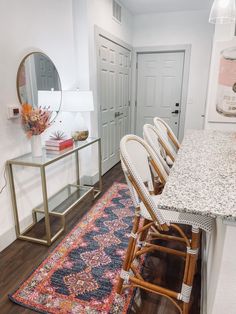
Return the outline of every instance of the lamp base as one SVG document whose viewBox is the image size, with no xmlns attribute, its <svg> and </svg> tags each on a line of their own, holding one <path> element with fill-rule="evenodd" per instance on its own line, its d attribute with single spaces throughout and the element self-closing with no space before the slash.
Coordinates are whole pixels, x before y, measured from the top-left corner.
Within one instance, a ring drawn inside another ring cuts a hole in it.
<svg viewBox="0 0 236 314">
<path fill-rule="evenodd" d="M 87 130 L 83 131 L 75 131 L 72 133 L 72 137 L 74 140 L 75 141 L 83 141 L 87 139 L 89 135 L 89 131 Z"/>
</svg>

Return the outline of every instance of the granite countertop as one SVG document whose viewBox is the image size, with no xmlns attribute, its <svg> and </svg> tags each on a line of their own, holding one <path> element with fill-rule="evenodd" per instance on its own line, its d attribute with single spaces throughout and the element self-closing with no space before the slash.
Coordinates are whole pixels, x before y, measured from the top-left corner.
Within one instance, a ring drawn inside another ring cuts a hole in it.
<svg viewBox="0 0 236 314">
<path fill-rule="evenodd" d="M 186 135 L 183 142 L 162 194 L 160 198 L 160 208 L 181 212 L 193 213 L 235 221 L 236 221 L 236 132 L 204 131 L 193 130 L 195 131 L 187 131 Z"/>
</svg>

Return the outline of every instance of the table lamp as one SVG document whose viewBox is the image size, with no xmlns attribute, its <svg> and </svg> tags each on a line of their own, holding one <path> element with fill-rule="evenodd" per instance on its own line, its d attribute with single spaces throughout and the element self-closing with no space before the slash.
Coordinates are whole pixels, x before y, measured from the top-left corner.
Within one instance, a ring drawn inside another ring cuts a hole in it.
<svg viewBox="0 0 236 314">
<path fill-rule="evenodd" d="M 49 110 L 58 112 L 60 109 L 62 94 L 62 92 L 60 91 L 55 91 L 52 89 L 51 91 L 43 90 L 38 90 L 38 106 L 45 107 L 49 107 Z"/>
<path fill-rule="evenodd" d="M 81 112 L 89 112 L 94 110 L 93 95 L 92 91 L 84 91 L 76 90 L 74 91 L 63 91 L 62 102 L 62 111 L 67 112 L 74 112 L 75 114 L 75 118 L 74 125 L 72 128 L 72 136 L 75 141 L 79 141 L 86 140 L 89 134 L 88 128 L 85 123 L 83 116 L 82 117 Z"/>
</svg>

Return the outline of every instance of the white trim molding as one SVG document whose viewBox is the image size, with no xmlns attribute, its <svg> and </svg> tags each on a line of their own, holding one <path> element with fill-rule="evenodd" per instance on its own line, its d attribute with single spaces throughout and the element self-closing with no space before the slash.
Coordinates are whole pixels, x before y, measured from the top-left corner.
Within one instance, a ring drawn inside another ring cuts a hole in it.
<svg viewBox="0 0 236 314">
<path fill-rule="evenodd" d="M 127 49 L 128 50 L 132 51 L 132 46 L 128 44 L 119 38 L 115 36 L 103 29 L 96 25 L 94 26 L 95 30 L 95 43 L 97 46 L 97 40 L 99 36 L 101 36 Z"/>
</svg>

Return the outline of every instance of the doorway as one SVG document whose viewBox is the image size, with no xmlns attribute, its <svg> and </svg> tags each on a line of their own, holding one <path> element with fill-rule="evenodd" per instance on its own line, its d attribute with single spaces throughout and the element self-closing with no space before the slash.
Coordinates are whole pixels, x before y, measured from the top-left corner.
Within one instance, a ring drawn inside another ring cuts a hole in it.
<svg viewBox="0 0 236 314">
<path fill-rule="evenodd" d="M 99 101 L 99 125 L 102 144 L 102 172 L 105 173 L 120 161 L 119 147 L 121 138 L 130 132 L 130 91 L 131 59 L 131 49 L 124 46 L 111 39 L 99 34 L 98 39 L 98 79 Z"/>
<path fill-rule="evenodd" d="M 148 49 L 136 52 L 136 75 L 137 79 L 136 88 L 136 134 L 142 137 L 143 129 L 143 125 L 147 123 L 153 124 L 153 118 L 157 116 L 161 118 L 169 124 L 175 134 L 180 140 L 183 139 L 185 119 L 185 112 L 187 100 L 187 92 L 190 56 L 190 47 L 188 45 L 183 49 L 178 49 L 168 50 L 165 48 L 154 51 L 148 51 Z"/>
</svg>

